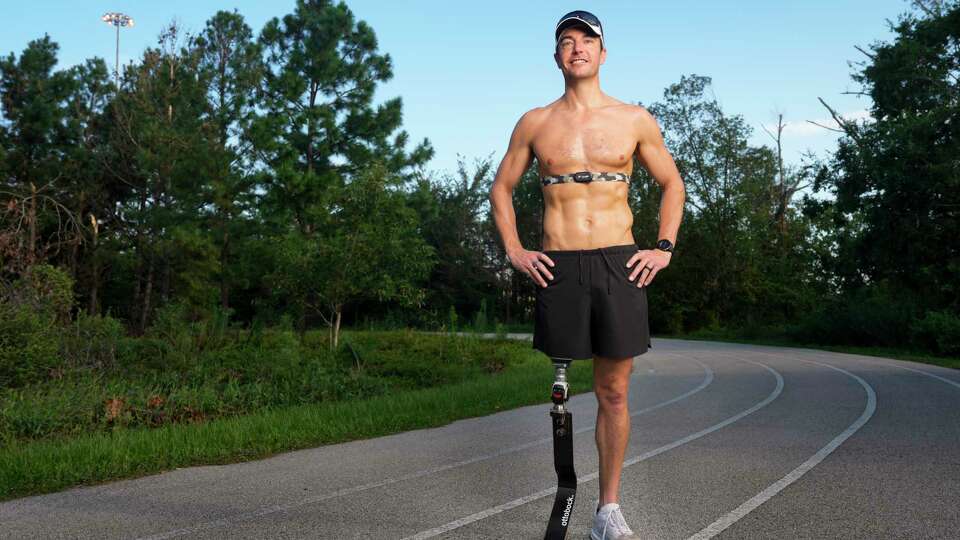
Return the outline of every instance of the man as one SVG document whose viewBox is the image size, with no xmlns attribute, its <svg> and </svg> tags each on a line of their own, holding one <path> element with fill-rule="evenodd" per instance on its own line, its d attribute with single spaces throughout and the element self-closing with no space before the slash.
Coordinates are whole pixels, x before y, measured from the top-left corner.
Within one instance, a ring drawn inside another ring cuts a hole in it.
<svg viewBox="0 0 960 540">
<path fill-rule="evenodd" d="M 495 221 L 511 264 L 537 283 L 534 347 L 554 359 L 593 359 L 594 389 L 599 405 L 595 432 L 600 464 L 600 494 L 591 537 L 595 540 L 634 538 L 621 513 L 617 497 L 630 428 L 627 397 L 634 356 L 645 353 L 650 345 L 646 289 L 658 272 L 669 265 L 682 216 L 685 193 L 682 179 L 665 145 L 657 122 L 645 108 L 616 100 L 600 91 L 598 70 L 607 57 L 600 20 L 587 11 L 574 11 L 561 18 L 555 29 L 555 63 L 564 76 L 564 94 L 550 104 L 527 111 L 516 124 L 505 155 L 497 171 L 490 195 Z M 633 216 L 628 204 L 628 186 L 634 155 L 662 187 L 659 233 L 655 249 L 639 249 L 632 235 Z M 544 207 L 542 251 L 524 250 L 517 232 L 511 193 L 536 156 L 538 163 Z"/>
</svg>

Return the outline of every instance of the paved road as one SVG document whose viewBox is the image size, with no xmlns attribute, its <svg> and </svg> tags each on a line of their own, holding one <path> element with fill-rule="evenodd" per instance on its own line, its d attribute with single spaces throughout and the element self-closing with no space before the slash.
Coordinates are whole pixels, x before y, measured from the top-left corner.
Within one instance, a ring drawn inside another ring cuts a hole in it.
<svg viewBox="0 0 960 540">
<path fill-rule="evenodd" d="M 960 531 L 960 371 L 903 361 L 809 350 L 654 338 L 651 351 L 635 359 L 629 400 L 632 428 L 620 495 L 625 515 L 634 530 L 647 539 L 698 539 L 959 538 Z M 193 467 L 137 479 L 0 503 L 0 538 L 226 538 L 541 539 L 555 490 L 548 403 L 385 437 L 286 453 L 258 461 L 230 465 Z M 592 393 L 571 398 L 575 432 L 575 464 L 580 480 L 580 496 L 572 514 L 571 538 L 586 538 L 598 488 L 595 437 L 596 398 Z"/>
</svg>

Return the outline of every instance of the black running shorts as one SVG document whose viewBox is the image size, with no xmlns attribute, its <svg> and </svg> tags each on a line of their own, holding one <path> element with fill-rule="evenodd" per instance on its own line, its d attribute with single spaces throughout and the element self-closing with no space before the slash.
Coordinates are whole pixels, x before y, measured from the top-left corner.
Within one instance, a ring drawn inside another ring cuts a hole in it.
<svg viewBox="0 0 960 540">
<path fill-rule="evenodd" d="M 551 358 L 566 359 L 591 359 L 595 355 L 606 358 L 627 358 L 643 354 L 651 347 L 648 315 L 647 288 L 636 286 L 637 278 L 631 283 L 629 277 L 634 268 L 627 268 L 626 263 L 639 248 L 635 243 L 587 250 L 557 250 L 543 251 L 556 265 L 547 269 L 554 277 L 553 281 L 544 277 L 548 287 L 537 284 L 533 346 Z"/>
</svg>

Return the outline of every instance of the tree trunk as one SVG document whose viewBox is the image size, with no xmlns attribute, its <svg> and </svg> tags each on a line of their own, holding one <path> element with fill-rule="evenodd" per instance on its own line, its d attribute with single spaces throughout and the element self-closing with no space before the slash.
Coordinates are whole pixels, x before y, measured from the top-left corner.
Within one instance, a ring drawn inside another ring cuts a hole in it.
<svg viewBox="0 0 960 540">
<path fill-rule="evenodd" d="M 511 314 L 515 288 L 514 284 L 515 280 L 515 272 L 509 271 L 510 277 L 509 284 L 507 292 L 506 305 L 506 323 L 508 326 L 511 322 Z"/>
<path fill-rule="evenodd" d="M 170 300 L 170 292 L 171 276 L 172 270 L 169 262 L 169 258 L 164 258 L 163 260 L 161 286 L 160 299 L 164 305 Z"/>
<path fill-rule="evenodd" d="M 36 200 L 37 202 L 37 189 L 34 183 L 31 181 L 31 193 L 32 191 L 31 202 L 29 208 L 28 219 L 29 235 L 28 244 L 27 265 L 32 266 L 36 259 L 36 247 L 37 227 L 36 223 L 37 219 Z"/>
<path fill-rule="evenodd" d="M 82 230 L 78 226 L 77 234 L 72 244 L 70 256 L 70 272 L 76 283 L 79 283 L 80 279 L 79 272 L 79 251 L 82 240 Z M 82 220 L 82 214 L 84 209 L 86 196 L 85 192 L 81 190 L 79 197 L 79 203 L 76 215 L 79 221 Z"/>
<path fill-rule="evenodd" d="M 227 274 L 227 270 L 229 253 L 229 243 L 230 239 L 225 216 L 222 222 L 223 231 L 221 251 L 220 261 L 221 289 L 221 307 L 225 312 L 229 307 L 229 286 Z"/>
<path fill-rule="evenodd" d="M 144 245 L 144 226 L 142 221 L 146 205 L 146 189 L 140 193 L 138 220 L 136 231 L 136 247 L 139 257 L 139 263 L 136 275 L 133 306 L 141 305 L 143 298 L 143 279 L 146 255 Z M 131 310 L 130 319 L 136 327 L 138 326 L 137 319 L 140 316 Z"/>
<path fill-rule="evenodd" d="M 91 254 L 91 274 L 90 295 L 88 307 L 88 311 L 91 315 L 95 315 L 99 314 L 98 298 L 99 276 L 98 245 L 98 223 L 94 215 L 90 213 L 90 218 L 93 235 Z"/>
<path fill-rule="evenodd" d="M 140 336 L 144 334 L 147 323 L 150 310 L 151 295 L 154 279 L 154 263 L 152 257 L 148 264 L 147 278 L 143 296 L 143 301 L 139 327 Z"/>
<path fill-rule="evenodd" d="M 339 340 L 339 334 L 342 315 L 342 305 L 338 305 L 336 308 L 335 320 L 333 330 L 333 347 L 335 350 L 338 346 Z"/>
</svg>

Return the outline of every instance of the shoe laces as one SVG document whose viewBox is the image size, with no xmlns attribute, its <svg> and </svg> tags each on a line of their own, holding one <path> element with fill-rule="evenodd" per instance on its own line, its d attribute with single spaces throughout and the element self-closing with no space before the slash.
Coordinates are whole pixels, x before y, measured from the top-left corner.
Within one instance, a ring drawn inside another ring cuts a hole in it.
<svg viewBox="0 0 960 540">
<path fill-rule="evenodd" d="M 601 534 L 601 539 L 606 539 L 606 533 L 608 528 L 612 522 L 613 526 L 611 532 L 616 532 L 617 535 L 632 535 L 633 531 L 630 529 L 620 511 L 619 507 L 617 507 L 612 510 L 607 512 L 604 524 L 604 527 Z"/>
</svg>

